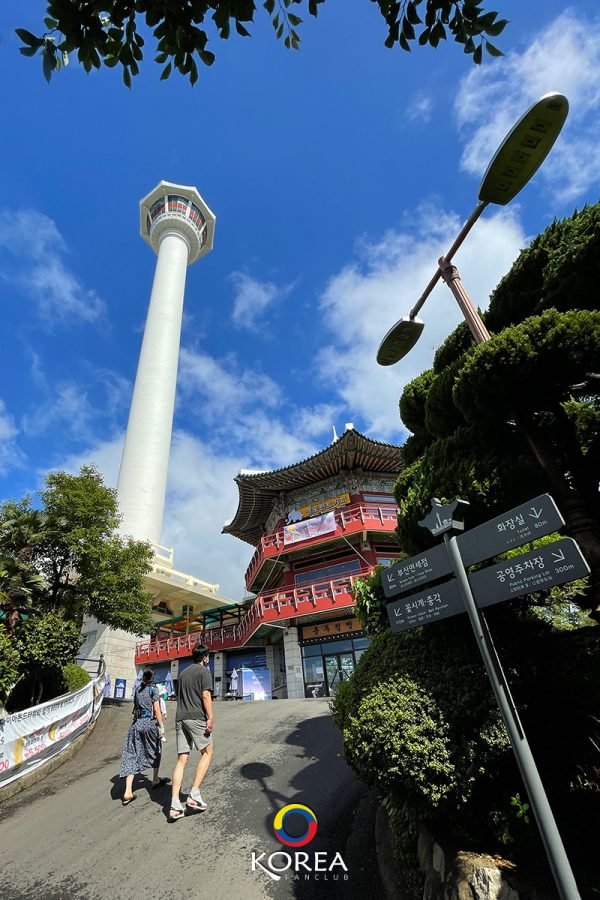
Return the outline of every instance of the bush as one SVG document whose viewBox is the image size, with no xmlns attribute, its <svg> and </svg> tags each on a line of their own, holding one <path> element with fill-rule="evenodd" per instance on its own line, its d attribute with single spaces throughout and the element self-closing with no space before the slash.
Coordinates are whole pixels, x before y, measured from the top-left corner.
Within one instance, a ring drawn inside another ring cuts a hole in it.
<svg viewBox="0 0 600 900">
<path fill-rule="evenodd" d="M 14 647 L 4 627 L 0 624 L 0 705 L 4 703 L 8 695 L 18 679 L 20 674 L 19 668 L 20 658 L 18 651 Z"/>
<path fill-rule="evenodd" d="M 457 619 L 430 628 L 395 634 L 388 630 L 378 634 L 361 658 L 353 676 L 338 693 L 333 703 L 334 722 L 343 732 L 346 758 L 363 781 L 412 804 L 426 817 L 434 816 L 442 806 L 452 816 L 495 778 L 510 753 L 508 739 L 467 623 Z"/>
<path fill-rule="evenodd" d="M 52 699 L 65 693 L 67 689 L 65 685 L 61 667 L 46 666 L 37 667 L 32 671 L 25 671 L 6 700 L 7 712 L 12 713 L 33 707 Z"/>
<path fill-rule="evenodd" d="M 74 663 L 69 663 L 62 667 L 62 672 L 67 692 L 73 692 L 78 690 L 90 682 L 90 675 L 81 667 Z"/>
<path fill-rule="evenodd" d="M 393 634 L 386 624 L 386 603 L 377 574 L 363 581 L 356 592 L 357 614 L 373 638 L 350 680 L 342 685 L 332 704 L 334 721 L 343 733 L 345 758 L 363 781 L 385 793 L 394 810 L 420 818 L 436 835 L 468 850 L 507 854 L 528 865 L 543 852 L 504 726 L 485 673 L 473 634 L 464 615 L 424 627 Z M 583 883 L 593 883 L 593 831 L 580 829 L 581 821 L 595 821 L 600 815 L 600 770 L 597 748 L 600 744 L 597 687 L 600 682 L 600 632 L 596 626 L 581 627 L 581 618 L 557 629 L 555 602 L 547 611 L 552 621 L 541 621 L 530 605 L 541 597 L 514 600 L 486 610 L 486 616 L 543 781 L 556 814 L 561 816 L 563 835 Z M 403 866 L 415 849 L 414 832 L 403 834 Z M 554 589 L 564 594 L 559 621 L 574 585 Z"/>
<path fill-rule="evenodd" d="M 347 726 L 343 731 L 348 760 L 364 782 L 386 793 L 400 793 L 419 805 L 425 804 L 434 807 L 452 791 L 454 772 L 448 741 L 448 726 L 432 698 L 407 676 L 391 679 L 376 686 L 361 700 L 355 713 L 348 717 Z"/>
</svg>

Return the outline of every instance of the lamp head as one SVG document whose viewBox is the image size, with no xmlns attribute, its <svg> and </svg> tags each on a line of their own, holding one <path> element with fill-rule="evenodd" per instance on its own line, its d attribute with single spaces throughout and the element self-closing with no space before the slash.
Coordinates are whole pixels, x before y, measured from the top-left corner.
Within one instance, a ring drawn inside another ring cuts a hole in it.
<svg viewBox="0 0 600 900">
<path fill-rule="evenodd" d="M 380 344 L 377 354 L 377 363 L 383 366 L 388 366 L 394 364 L 407 355 L 419 339 L 425 323 L 417 317 L 405 316 L 389 330 Z"/>
<path fill-rule="evenodd" d="M 511 201 L 527 183 L 541 165 L 553 146 L 567 117 L 569 105 L 566 97 L 558 93 L 548 93 L 539 100 L 518 120 L 495 153 L 484 175 L 479 191 L 478 197 L 480 201 L 504 205 Z"/>
</svg>

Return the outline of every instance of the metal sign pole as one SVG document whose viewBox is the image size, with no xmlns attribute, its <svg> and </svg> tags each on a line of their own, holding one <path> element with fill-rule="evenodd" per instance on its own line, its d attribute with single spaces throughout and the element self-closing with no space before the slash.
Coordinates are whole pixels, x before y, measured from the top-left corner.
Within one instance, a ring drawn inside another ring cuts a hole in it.
<svg viewBox="0 0 600 900">
<path fill-rule="evenodd" d="M 580 900 L 580 894 L 538 771 L 507 683 L 501 664 L 486 626 L 482 622 L 469 583 L 456 538 L 445 534 L 444 538 L 464 602 L 491 685 L 509 735 L 518 766 L 532 807 L 561 900 Z"/>
</svg>

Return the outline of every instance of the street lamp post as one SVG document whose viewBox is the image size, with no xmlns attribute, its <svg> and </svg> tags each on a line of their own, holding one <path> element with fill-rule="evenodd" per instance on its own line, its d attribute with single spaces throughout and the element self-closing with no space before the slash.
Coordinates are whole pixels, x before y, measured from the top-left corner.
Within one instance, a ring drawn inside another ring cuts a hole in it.
<svg viewBox="0 0 600 900">
<path fill-rule="evenodd" d="M 561 130 L 568 113 L 568 100 L 560 93 L 548 93 L 523 114 L 508 134 L 494 155 L 483 177 L 478 196 L 478 202 L 449 250 L 438 262 L 438 269 L 411 311 L 388 331 L 378 349 L 377 363 L 386 366 L 396 363 L 410 351 L 420 337 L 425 323 L 417 315 L 441 277 L 448 284 L 460 307 L 476 342 L 480 343 L 489 339 L 489 334 L 461 281 L 458 271 L 452 264 L 453 257 L 488 204 L 505 205 L 511 201 L 537 171 L 552 148 Z"/>
<path fill-rule="evenodd" d="M 378 364 L 386 366 L 394 364 L 407 355 L 418 340 L 425 324 L 417 315 L 440 278 L 448 285 L 460 308 L 476 343 L 488 341 L 490 336 L 463 284 L 457 269 L 452 262 L 454 255 L 489 203 L 504 205 L 512 200 L 538 169 L 550 151 L 559 134 L 568 113 L 568 101 L 562 94 L 552 93 L 544 96 L 521 117 L 496 151 L 483 178 L 478 195 L 479 201 L 447 253 L 438 260 L 438 269 L 411 311 L 391 328 L 381 343 L 377 355 Z M 459 553 L 450 540 L 449 551 L 490 681 L 510 737 L 517 763 L 527 791 L 561 900 L 578 900 L 579 894 L 570 864 L 525 734 L 510 695 L 494 645 L 485 619 L 473 600 L 467 575 Z M 519 422 L 536 457 L 542 462 L 539 446 L 532 429 Z"/>
</svg>

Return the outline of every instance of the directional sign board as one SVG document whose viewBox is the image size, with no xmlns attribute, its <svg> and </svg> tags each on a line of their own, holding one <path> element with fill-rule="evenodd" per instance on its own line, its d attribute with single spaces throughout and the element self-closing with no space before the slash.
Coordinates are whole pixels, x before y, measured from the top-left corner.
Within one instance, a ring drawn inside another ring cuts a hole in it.
<svg viewBox="0 0 600 900">
<path fill-rule="evenodd" d="M 483 607 L 571 581 L 588 575 L 590 570 L 576 542 L 571 538 L 564 538 L 554 542 L 469 575 L 469 580 L 473 594 L 478 606 Z"/>
<path fill-rule="evenodd" d="M 420 593 L 414 594 L 387 605 L 387 611 L 392 631 L 399 632 L 414 627 L 443 619 L 465 611 L 465 607 L 459 591 L 458 582 L 454 579 Z"/>
<path fill-rule="evenodd" d="M 435 580 L 444 576 L 452 571 L 452 564 L 445 544 L 441 544 L 416 556 L 402 560 L 388 567 L 381 574 L 381 581 L 385 597 L 392 597 L 406 590 L 416 587 L 422 583 Z"/>
<path fill-rule="evenodd" d="M 458 537 L 457 541 L 464 564 L 468 566 L 512 549 L 558 530 L 564 525 L 564 521 L 553 499 L 548 494 L 544 494 L 506 513 L 468 531 Z"/>
</svg>

